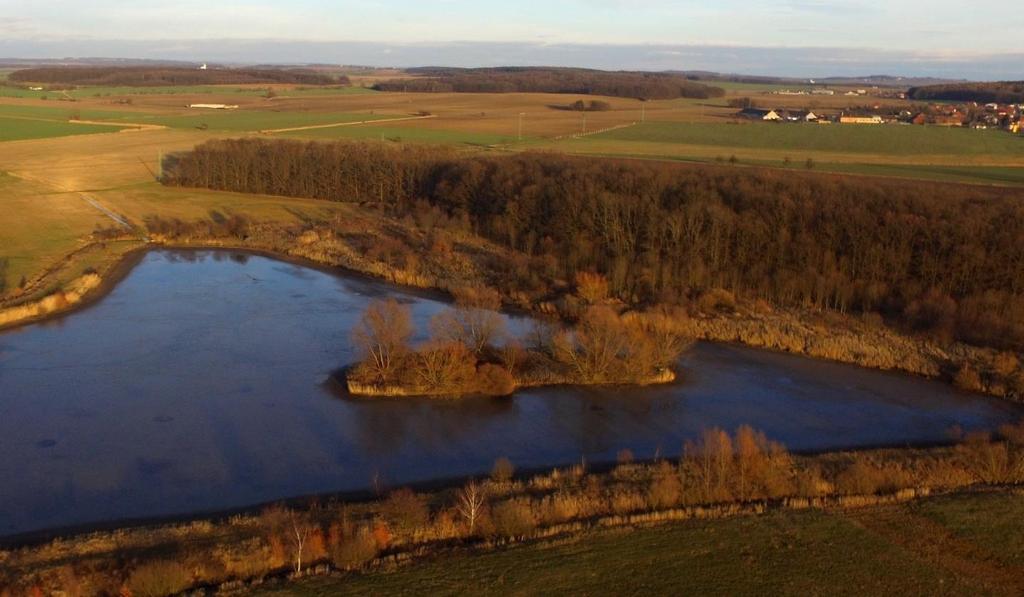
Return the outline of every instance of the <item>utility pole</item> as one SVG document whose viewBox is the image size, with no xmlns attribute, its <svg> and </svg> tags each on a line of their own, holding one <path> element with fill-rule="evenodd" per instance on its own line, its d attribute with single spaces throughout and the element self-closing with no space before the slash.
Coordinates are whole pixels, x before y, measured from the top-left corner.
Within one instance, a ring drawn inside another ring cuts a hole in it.
<svg viewBox="0 0 1024 597">
<path fill-rule="evenodd" d="M 586 112 L 583 112 L 582 119 L 582 133 L 586 135 L 587 129 L 586 116 Z"/>
<path fill-rule="evenodd" d="M 518 116 L 518 140 L 522 142 L 523 136 L 523 119 L 525 115 L 525 112 L 520 112 Z"/>
</svg>

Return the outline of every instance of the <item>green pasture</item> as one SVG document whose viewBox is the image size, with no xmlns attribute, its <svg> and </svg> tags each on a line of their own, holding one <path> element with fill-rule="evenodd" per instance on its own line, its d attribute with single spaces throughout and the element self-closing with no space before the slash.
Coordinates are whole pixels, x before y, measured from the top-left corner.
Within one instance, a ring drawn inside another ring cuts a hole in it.
<svg viewBox="0 0 1024 597">
<path fill-rule="evenodd" d="M 390 595 L 538 595 L 909 595 L 972 595 L 1003 591 L 1024 564 L 1024 496 L 1004 494 L 948 496 L 905 505 L 847 512 L 776 512 L 762 516 L 710 521 L 694 521 L 647 529 L 596 533 L 569 541 L 525 546 L 481 554 L 461 553 L 434 558 L 408 567 L 343 578 L 313 579 L 275 589 L 264 589 L 257 594 L 308 596 L 385 594 Z"/>
<path fill-rule="evenodd" d="M 412 126 L 394 126 L 374 125 L 372 123 L 365 126 L 349 126 L 288 132 L 279 135 L 324 141 L 346 139 L 379 140 L 389 142 L 403 142 L 448 145 L 469 145 L 486 146 L 514 142 L 516 137 L 489 133 L 438 129 Z"/>
<path fill-rule="evenodd" d="M 126 86 L 92 86 L 78 87 L 62 90 L 45 86 L 42 91 L 34 91 L 23 85 L 0 84 L 0 97 L 47 99 L 71 98 L 76 100 L 106 97 L 161 95 L 194 95 L 201 94 L 258 97 L 267 95 L 267 89 L 259 87 L 242 87 L 227 85 L 160 86 L 152 87 Z M 313 96 L 317 97 L 324 96 L 375 93 L 372 89 L 359 86 L 328 86 L 326 87 L 297 87 L 293 89 L 276 89 L 274 93 L 278 96 L 297 97 Z M 0 81 L 6 80 L 8 72 L 0 71 Z"/>
<path fill-rule="evenodd" d="M 937 154 L 978 155 L 1024 155 L 1024 139 L 1002 131 L 903 125 L 830 125 L 787 123 L 702 123 L 648 122 L 631 127 L 591 136 L 587 140 L 602 141 L 619 141 L 707 146 L 730 148 L 783 150 L 812 152 L 819 151 L 881 155 L 914 155 Z"/>
<path fill-rule="evenodd" d="M 77 124 L 70 122 L 64 122 L 4 117 L 0 115 L 0 142 L 31 139 L 36 139 L 87 134 L 117 132 L 124 127 L 86 124 Z"/>
</svg>

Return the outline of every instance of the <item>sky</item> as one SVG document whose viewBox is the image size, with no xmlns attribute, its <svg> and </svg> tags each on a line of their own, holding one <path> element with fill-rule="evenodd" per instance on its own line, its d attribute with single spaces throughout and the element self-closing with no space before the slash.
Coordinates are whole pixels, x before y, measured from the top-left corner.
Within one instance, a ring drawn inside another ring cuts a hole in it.
<svg viewBox="0 0 1024 597">
<path fill-rule="evenodd" d="M 243 3 L 237 0 L 0 0 L 0 56 L 33 58 L 79 56 L 268 62 L 300 61 L 385 66 L 527 64 L 570 65 L 609 68 L 713 70 L 765 74 L 819 76 L 881 73 L 907 75 L 1024 78 L 1024 13 L 1015 0 L 994 0 L 976 4 L 955 0 L 717 0 L 713 2 L 686 0 L 520 0 L 500 2 L 456 0 L 251 0 Z"/>
</svg>

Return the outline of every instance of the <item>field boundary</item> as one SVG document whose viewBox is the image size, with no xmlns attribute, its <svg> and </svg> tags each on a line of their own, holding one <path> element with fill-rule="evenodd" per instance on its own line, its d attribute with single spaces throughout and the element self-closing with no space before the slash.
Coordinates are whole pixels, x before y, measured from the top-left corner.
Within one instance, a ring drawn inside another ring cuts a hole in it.
<svg viewBox="0 0 1024 597">
<path fill-rule="evenodd" d="M 119 127 L 123 130 L 117 132 L 133 132 L 159 130 L 170 128 L 164 125 L 135 123 L 88 120 L 75 119 L 65 121 L 71 124 L 94 125 Z"/>
<path fill-rule="evenodd" d="M 592 131 L 555 136 L 550 139 L 554 140 L 575 139 L 587 137 L 632 127 L 641 123 L 635 121 L 629 123 L 621 124 Z"/>
<path fill-rule="evenodd" d="M 275 129 L 268 129 L 257 131 L 261 134 L 270 134 L 299 131 L 331 128 L 369 124 L 387 123 L 394 122 L 430 119 L 437 118 L 437 115 L 427 115 L 369 120 L 313 125 Z"/>
</svg>

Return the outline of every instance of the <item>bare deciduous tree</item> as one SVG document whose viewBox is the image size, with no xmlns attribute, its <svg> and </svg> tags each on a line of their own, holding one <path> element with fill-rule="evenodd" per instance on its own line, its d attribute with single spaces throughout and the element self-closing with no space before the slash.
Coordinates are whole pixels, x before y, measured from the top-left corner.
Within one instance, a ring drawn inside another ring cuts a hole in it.
<svg viewBox="0 0 1024 597">
<path fill-rule="evenodd" d="M 564 333 L 555 338 L 554 349 L 556 358 L 572 368 L 582 382 L 600 382 L 615 378 L 619 372 L 616 370 L 629 348 L 629 338 L 625 328 L 617 314 L 608 307 L 591 307 L 581 319 L 579 324 L 572 334 Z"/>
<path fill-rule="evenodd" d="M 453 291 L 456 301 L 456 308 L 438 314 L 431 322 L 432 332 L 436 338 L 464 343 L 475 354 L 480 354 L 483 350 L 497 341 L 505 333 L 505 321 L 497 310 L 501 305 L 501 299 L 497 291 L 487 288 L 464 288 Z"/>
<path fill-rule="evenodd" d="M 472 386 L 476 372 L 476 359 L 466 346 L 459 342 L 448 341 L 444 342 L 436 342 L 424 348 L 416 353 L 416 370 L 417 384 L 423 389 L 432 393 L 460 393 Z"/>
<path fill-rule="evenodd" d="M 392 375 L 399 359 L 408 351 L 408 342 L 413 332 L 409 307 L 391 299 L 374 301 L 367 308 L 353 332 L 353 340 L 366 356 L 365 366 L 369 369 L 377 382 L 387 382 Z"/>
<path fill-rule="evenodd" d="M 460 489 L 457 495 L 457 502 L 456 507 L 458 512 L 465 520 L 468 526 L 468 532 L 471 536 L 475 531 L 476 526 L 479 519 L 482 514 L 485 503 L 485 492 L 482 486 L 474 481 L 471 481 Z"/>
</svg>

